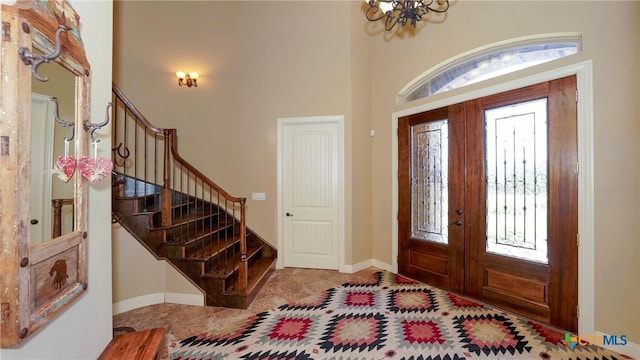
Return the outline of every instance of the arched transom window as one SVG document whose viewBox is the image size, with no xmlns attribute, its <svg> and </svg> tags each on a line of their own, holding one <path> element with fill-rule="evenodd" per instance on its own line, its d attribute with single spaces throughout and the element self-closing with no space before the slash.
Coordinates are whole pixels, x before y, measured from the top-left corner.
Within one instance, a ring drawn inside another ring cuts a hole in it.
<svg viewBox="0 0 640 360">
<path fill-rule="evenodd" d="M 581 50 L 581 34 L 566 34 L 542 35 L 508 40 L 475 49 L 448 60 L 430 69 L 413 80 L 402 89 L 398 95 L 397 103 L 405 103 L 496 77 L 574 54 Z"/>
</svg>

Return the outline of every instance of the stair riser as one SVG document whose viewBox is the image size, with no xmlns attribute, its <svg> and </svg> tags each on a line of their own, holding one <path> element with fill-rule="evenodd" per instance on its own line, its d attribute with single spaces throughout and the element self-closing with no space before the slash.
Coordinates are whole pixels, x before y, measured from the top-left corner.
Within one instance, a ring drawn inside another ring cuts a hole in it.
<svg viewBox="0 0 640 360">
<path fill-rule="evenodd" d="M 135 203 L 136 212 L 153 212 L 157 211 L 161 208 L 160 199 L 160 194 L 154 194 L 152 195 L 148 195 L 141 198 Z"/>
<path fill-rule="evenodd" d="M 247 245 L 248 247 L 253 245 L 262 247 L 260 256 L 262 257 L 275 258 L 277 257 L 277 253 L 274 249 L 269 246 L 264 246 L 264 242 L 257 238 L 256 235 L 251 232 L 247 232 Z"/>
<path fill-rule="evenodd" d="M 195 283 L 200 285 L 201 279 L 201 274 L 204 272 L 203 263 L 199 262 L 195 262 L 183 260 L 171 259 L 170 261 L 179 268 L 181 272 L 195 282 Z"/>
<path fill-rule="evenodd" d="M 161 186 L 143 182 L 144 181 L 136 180 L 127 176 L 124 181 L 124 184 L 121 185 L 123 194 L 123 196 L 132 197 L 139 196 L 143 196 L 156 193 L 159 193 L 162 188 Z"/>
<path fill-rule="evenodd" d="M 205 291 L 206 297 L 205 296 L 206 305 L 211 306 L 225 306 L 222 304 L 216 303 L 213 299 L 217 298 L 220 294 L 224 292 L 223 290 L 225 287 L 225 279 L 207 278 L 199 278 L 198 281 L 199 286 Z"/>
</svg>

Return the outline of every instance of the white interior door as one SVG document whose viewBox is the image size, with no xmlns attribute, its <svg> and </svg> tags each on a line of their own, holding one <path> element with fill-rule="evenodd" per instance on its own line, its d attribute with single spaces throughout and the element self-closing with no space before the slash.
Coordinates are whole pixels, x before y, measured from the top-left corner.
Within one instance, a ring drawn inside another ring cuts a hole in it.
<svg viewBox="0 0 640 360">
<path fill-rule="evenodd" d="M 31 198 L 30 204 L 31 208 L 30 245 L 35 245 L 51 238 L 52 234 L 51 213 L 51 201 L 52 197 L 51 190 L 52 184 L 50 171 L 53 167 L 53 139 L 54 121 L 53 106 L 51 97 L 33 93 L 32 98 L 31 114 L 32 120 L 31 143 L 31 182 L 30 186 Z"/>
<path fill-rule="evenodd" d="M 279 249 L 282 259 L 281 267 L 296 267 L 330 269 L 339 269 L 343 245 L 343 197 L 342 193 L 343 173 L 342 116 L 279 119 L 279 166 L 280 170 L 279 193 Z"/>
</svg>

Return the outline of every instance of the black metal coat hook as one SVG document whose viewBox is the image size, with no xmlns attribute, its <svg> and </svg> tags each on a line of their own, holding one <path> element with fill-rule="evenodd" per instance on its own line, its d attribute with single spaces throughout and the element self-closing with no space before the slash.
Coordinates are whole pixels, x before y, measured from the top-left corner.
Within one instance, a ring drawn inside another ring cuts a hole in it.
<svg viewBox="0 0 640 360">
<path fill-rule="evenodd" d="M 39 66 L 43 63 L 47 63 L 51 60 L 58 58 L 61 52 L 61 44 L 60 39 L 61 33 L 70 30 L 67 26 L 63 25 L 59 25 L 56 31 L 55 36 L 55 49 L 51 54 L 47 55 L 34 54 L 26 47 L 21 47 L 18 52 L 21 59 L 27 65 L 32 65 L 32 75 L 37 79 L 44 82 L 49 80 L 46 76 L 43 77 L 37 74 L 37 70 Z"/>
<path fill-rule="evenodd" d="M 97 124 L 93 124 L 88 121 L 88 120 L 84 122 L 83 126 L 85 130 L 89 132 L 90 140 L 91 138 L 92 143 L 96 143 L 100 141 L 100 139 L 95 140 L 94 136 L 94 132 L 99 129 L 100 129 L 108 124 L 109 120 L 109 110 L 113 103 L 109 102 L 107 106 L 106 111 L 105 120 L 102 122 Z"/>
<path fill-rule="evenodd" d="M 65 137 L 64 140 L 68 142 L 72 140 L 74 137 L 75 123 L 73 122 L 68 122 L 63 120 L 59 118 L 58 107 L 58 103 L 57 98 L 53 97 L 52 96 L 52 100 L 54 105 L 54 117 L 55 121 L 70 131 L 70 137 Z"/>
</svg>

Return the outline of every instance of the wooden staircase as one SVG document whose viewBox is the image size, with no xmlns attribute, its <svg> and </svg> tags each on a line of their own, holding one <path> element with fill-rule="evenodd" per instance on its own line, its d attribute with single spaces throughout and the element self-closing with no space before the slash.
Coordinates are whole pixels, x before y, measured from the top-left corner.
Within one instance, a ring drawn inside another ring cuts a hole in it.
<svg viewBox="0 0 640 360">
<path fill-rule="evenodd" d="M 112 209 L 114 219 L 126 229 L 158 259 L 164 259 L 206 293 L 206 305 L 239 308 L 247 308 L 274 270 L 278 252 L 263 239 L 245 225 L 245 198 L 232 197 L 181 158 L 175 146 L 175 129 L 159 129 L 152 126 L 135 108 L 114 84 L 113 120 L 114 124 L 114 174 L 112 180 Z M 162 154 L 163 160 L 149 159 L 149 153 Z M 134 136 L 123 134 L 142 125 Z M 141 134 L 148 134 L 153 141 L 142 140 Z"/>
</svg>

